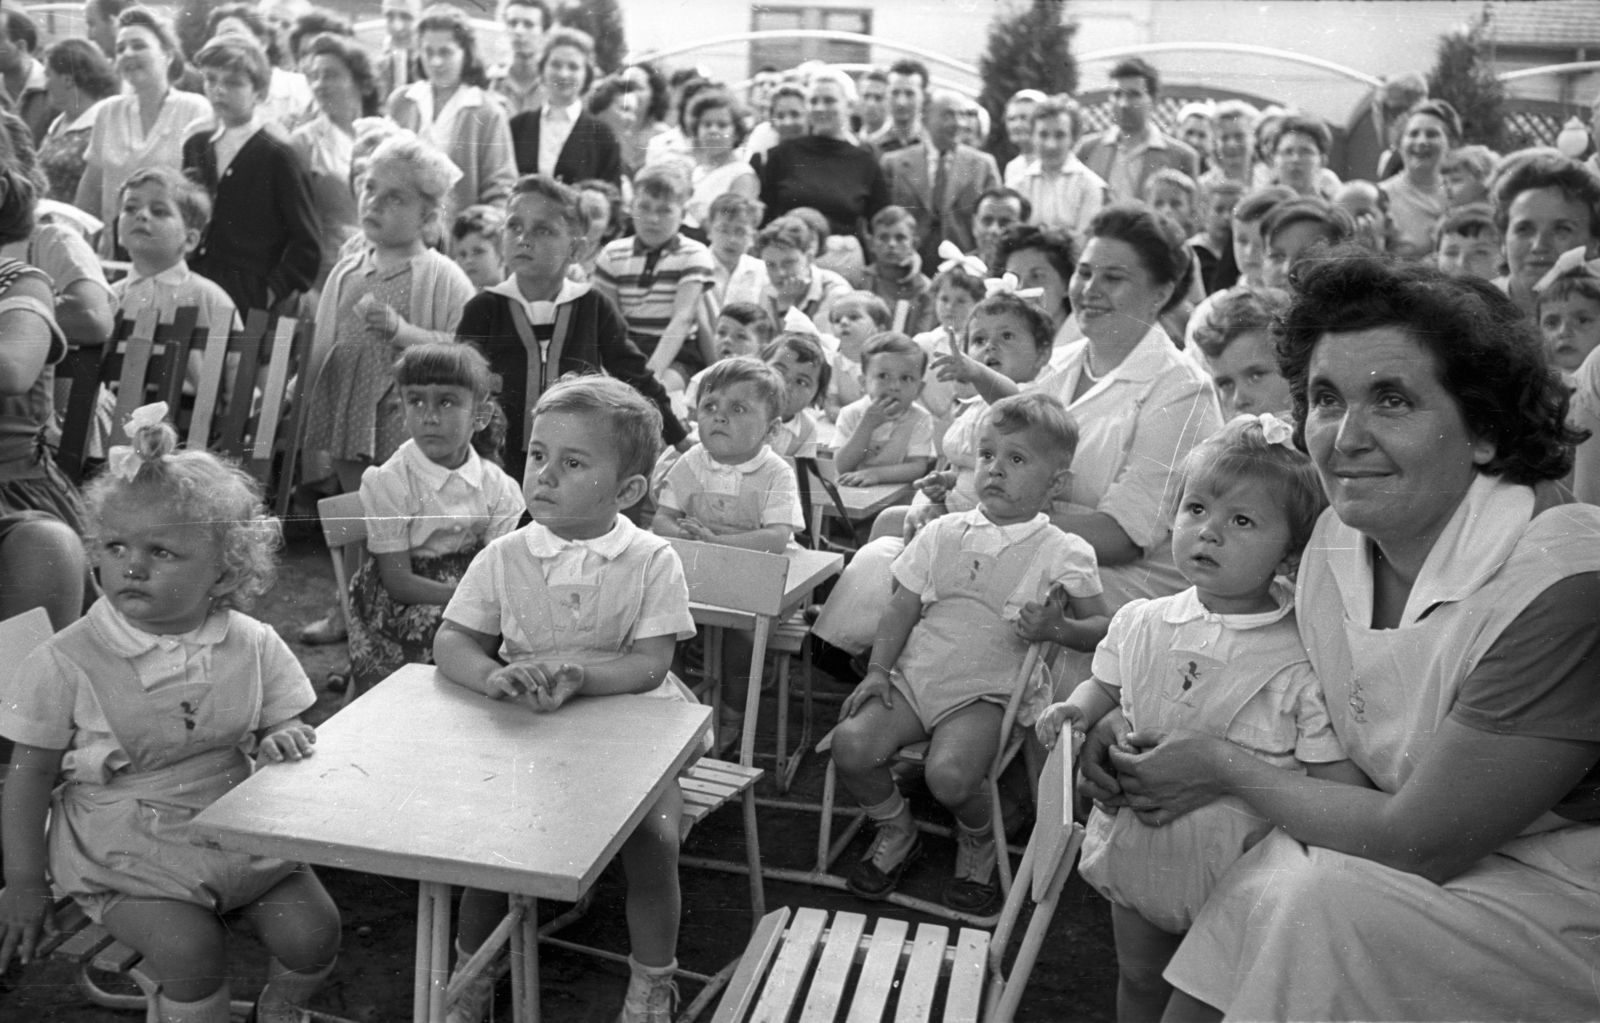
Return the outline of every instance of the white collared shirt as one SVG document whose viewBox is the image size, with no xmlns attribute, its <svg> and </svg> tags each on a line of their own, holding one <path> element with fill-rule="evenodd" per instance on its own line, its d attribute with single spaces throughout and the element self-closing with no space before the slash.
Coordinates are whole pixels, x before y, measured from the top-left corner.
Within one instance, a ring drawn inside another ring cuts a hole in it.
<svg viewBox="0 0 1600 1023">
<path fill-rule="evenodd" d="M 219 122 L 210 137 L 216 154 L 216 172 L 219 180 L 223 177 L 243 146 L 265 123 L 258 112 L 246 124 L 235 127 L 229 127 Z"/>
<path fill-rule="evenodd" d="M 228 324 L 231 330 L 239 327 L 234 303 L 219 285 L 191 271 L 182 260 L 170 267 L 148 277 L 135 271 L 111 285 L 119 313 L 126 319 L 135 319 L 147 309 L 154 309 L 168 319 L 174 310 L 186 306 L 196 306 L 200 312 L 198 326 L 207 327 L 217 324 Z"/>
<path fill-rule="evenodd" d="M 467 460 L 459 468 L 449 469 L 430 460 L 410 438 L 383 465 L 366 468 L 361 481 L 360 496 L 368 530 L 367 549 L 374 554 L 409 552 L 418 557 L 442 556 L 493 540 L 514 530 L 526 506 L 519 485 L 497 466 L 482 460 L 475 450 L 469 448 Z"/>
<path fill-rule="evenodd" d="M 1087 237 L 1090 223 L 1095 215 L 1110 201 L 1110 190 L 1106 183 L 1074 155 L 1069 154 L 1058 173 L 1048 173 L 1037 159 L 1031 160 L 1025 169 L 1010 186 L 1027 198 L 1032 208 L 1031 224 L 1066 229 L 1081 245 Z"/>
<path fill-rule="evenodd" d="M 482 105 L 483 92 L 478 87 L 460 84 L 441 108 L 435 111 L 433 86 L 425 79 L 405 87 L 404 95 L 414 103 L 417 109 L 419 125 L 417 135 L 447 154 L 456 139 L 455 122 L 461 110 Z"/>
<path fill-rule="evenodd" d="M 128 659 L 137 674 L 141 687 L 147 692 L 162 686 L 176 684 L 211 684 L 211 648 L 226 639 L 231 619 L 226 612 L 211 615 L 196 629 L 180 634 L 157 635 L 136 628 L 107 600 L 96 601 L 88 613 L 115 653 Z"/>
<path fill-rule="evenodd" d="M 695 518 L 705 525 L 730 531 L 751 531 L 773 525 L 785 525 L 797 530 L 803 528 L 804 521 L 795 471 L 765 443 L 758 454 L 743 463 L 729 465 L 718 462 L 698 443 L 669 469 L 659 500 L 660 506 Z"/>
<path fill-rule="evenodd" d="M 548 176 L 554 176 L 554 169 L 562 151 L 572 132 L 577 118 L 582 110 L 581 98 L 564 107 L 559 107 L 547 102 L 543 109 L 540 120 L 540 134 L 538 172 Z"/>
<path fill-rule="evenodd" d="M 572 302 L 588 293 L 593 286 L 588 282 L 580 282 L 565 278 L 554 301 L 530 301 L 523 296 L 516 278 L 513 274 L 504 281 L 486 288 L 487 292 L 504 296 L 522 306 L 531 324 L 537 326 L 552 324 L 555 319 L 558 306 Z"/>
</svg>

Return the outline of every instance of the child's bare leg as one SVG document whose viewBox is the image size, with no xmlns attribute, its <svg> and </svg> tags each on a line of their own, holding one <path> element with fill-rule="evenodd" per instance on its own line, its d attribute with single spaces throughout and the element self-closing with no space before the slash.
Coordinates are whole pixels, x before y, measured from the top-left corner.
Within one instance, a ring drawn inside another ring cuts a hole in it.
<svg viewBox="0 0 1600 1023">
<path fill-rule="evenodd" d="M 858 710 L 855 715 L 840 722 L 832 738 L 832 756 L 840 782 L 863 806 L 878 804 L 891 797 L 896 789 L 889 767 L 890 761 L 900 748 L 930 737 L 904 695 L 895 691 L 893 707 L 886 707 L 880 700 L 873 700 Z"/>
<path fill-rule="evenodd" d="M 681 912 L 681 896 L 678 871 L 679 829 L 683 808 L 682 793 L 673 781 L 622 846 L 621 855 L 628 883 L 626 907 L 632 957 L 644 966 L 661 967 L 674 963 Z"/>
<path fill-rule="evenodd" d="M 1174 990 L 1161 976 L 1184 937 L 1169 933 L 1154 926 L 1134 910 L 1112 903 L 1112 917 L 1119 972 L 1117 1011 L 1118 1023 L 1156 1023 L 1161 1020 Z"/>
<path fill-rule="evenodd" d="M 289 971 L 312 972 L 331 966 L 340 949 L 340 916 L 336 906 L 309 866 L 302 865 L 259 899 L 245 908 L 242 914 L 251 924 L 264 945 Z"/>
<path fill-rule="evenodd" d="M 181 1003 L 197 1002 L 212 995 L 225 983 L 227 972 L 226 931 L 217 915 L 210 910 L 193 904 L 163 899 L 124 899 L 104 913 L 103 924 L 118 940 L 139 952 L 146 961 L 150 972 L 161 984 L 166 997 Z"/>
<path fill-rule="evenodd" d="M 984 830 L 991 822 L 991 808 L 984 780 L 998 749 L 1000 728 L 1004 715 L 1004 709 L 994 703 L 978 702 L 954 712 L 939 723 L 933 733 L 925 769 L 925 780 L 932 794 L 970 830 Z"/>
</svg>

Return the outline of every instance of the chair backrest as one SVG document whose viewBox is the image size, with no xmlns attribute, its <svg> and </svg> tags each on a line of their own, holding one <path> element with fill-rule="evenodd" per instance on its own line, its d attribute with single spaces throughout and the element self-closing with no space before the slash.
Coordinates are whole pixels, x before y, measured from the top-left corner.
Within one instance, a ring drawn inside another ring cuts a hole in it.
<svg viewBox="0 0 1600 1023">
<path fill-rule="evenodd" d="M 1012 1020 L 1038 956 L 1084 834 L 1083 826 L 1072 819 L 1072 776 L 1077 733 L 1065 729 L 1046 762 L 1040 781 L 1036 823 L 988 947 L 989 981 L 984 1021 L 998 1023 Z M 1003 970 L 1004 957 L 1024 906 L 1033 903 L 1033 910 L 1008 974 Z"/>
<path fill-rule="evenodd" d="M 781 610 L 790 561 L 784 556 L 708 543 L 672 538 L 671 543 L 682 562 L 692 602 L 772 617 Z"/>
<path fill-rule="evenodd" d="M 348 493 L 318 500 L 318 513 L 325 541 L 330 550 L 338 550 L 353 544 L 364 543 L 367 538 L 367 525 L 359 493 Z"/>
</svg>

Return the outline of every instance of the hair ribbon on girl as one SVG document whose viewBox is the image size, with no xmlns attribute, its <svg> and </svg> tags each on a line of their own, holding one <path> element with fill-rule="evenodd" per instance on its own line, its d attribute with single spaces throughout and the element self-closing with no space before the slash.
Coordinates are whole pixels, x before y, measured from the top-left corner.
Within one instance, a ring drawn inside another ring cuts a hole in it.
<svg viewBox="0 0 1600 1023">
<path fill-rule="evenodd" d="M 938 247 L 937 254 L 943 261 L 939 264 L 937 272 L 941 274 L 958 267 L 979 280 L 988 277 L 988 269 L 985 263 L 975 255 L 964 254 L 953 242 L 944 239 Z"/>
<path fill-rule="evenodd" d="M 1560 278 L 1572 272 L 1581 270 L 1591 277 L 1600 278 L 1600 260 L 1589 261 L 1587 248 L 1579 246 L 1568 250 L 1562 253 L 1550 269 L 1539 280 L 1532 289 L 1535 294 L 1540 294 L 1549 288 Z"/>
<path fill-rule="evenodd" d="M 111 474 L 133 482 L 146 460 L 134 446 L 118 445 L 110 448 L 107 456 L 108 470 Z M 135 408 L 124 423 L 124 432 L 131 439 L 135 438 L 139 431 L 161 424 L 167 417 L 169 407 L 165 400 Z"/>
<path fill-rule="evenodd" d="M 1265 443 L 1280 445 L 1292 451 L 1297 451 L 1293 443 L 1293 425 L 1270 413 L 1263 413 L 1256 417 L 1262 430 Z"/>
<path fill-rule="evenodd" d="M 983 280 L 987 299 L 1000 295 L 1009 295 L 1022 300 L 1035 300 L 1041 298 L 1044 292 L 1042 288 L 1021 288 L 1019 279 L 1014 273 L 1006 272 L 999 278 L 988 278 Z"/>
</svg>

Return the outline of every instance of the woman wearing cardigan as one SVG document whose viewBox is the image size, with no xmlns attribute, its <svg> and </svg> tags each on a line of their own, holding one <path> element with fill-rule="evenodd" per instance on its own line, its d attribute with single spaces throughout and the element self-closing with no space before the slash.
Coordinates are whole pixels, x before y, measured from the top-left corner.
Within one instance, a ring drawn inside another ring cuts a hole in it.
<svg viewBox="0 0 1600 1023">
<path fill-rule="evenodd" d="M 451 211 L 457 212 L 477 203 L 503 206 L 517 175 L 508 120 L 502 107 L 485 93 L 486 72 L 476 52 L 475 37 L 470 22 L 459 9 L 437 4 L 426 11 L 416 27 L 427 79 L 398 89 L 388 98 L 387 116 L 446 153 L 463 174 L 450 194 Z"/>
<path fill-rule="evenodd" d="M 585 32 L 563 27 L 549 34 L 539 65 L 547 100 L 539 108 L 517 114 L 510 122 L 517 170 L 521 174 L 544 174 L 569 185 L 593 178 L 620 186 L 623 173 L 622 146 L 611 127 L 585 109 L 582 99 L 595 75 L 593 41 Z"/>
</svg>

